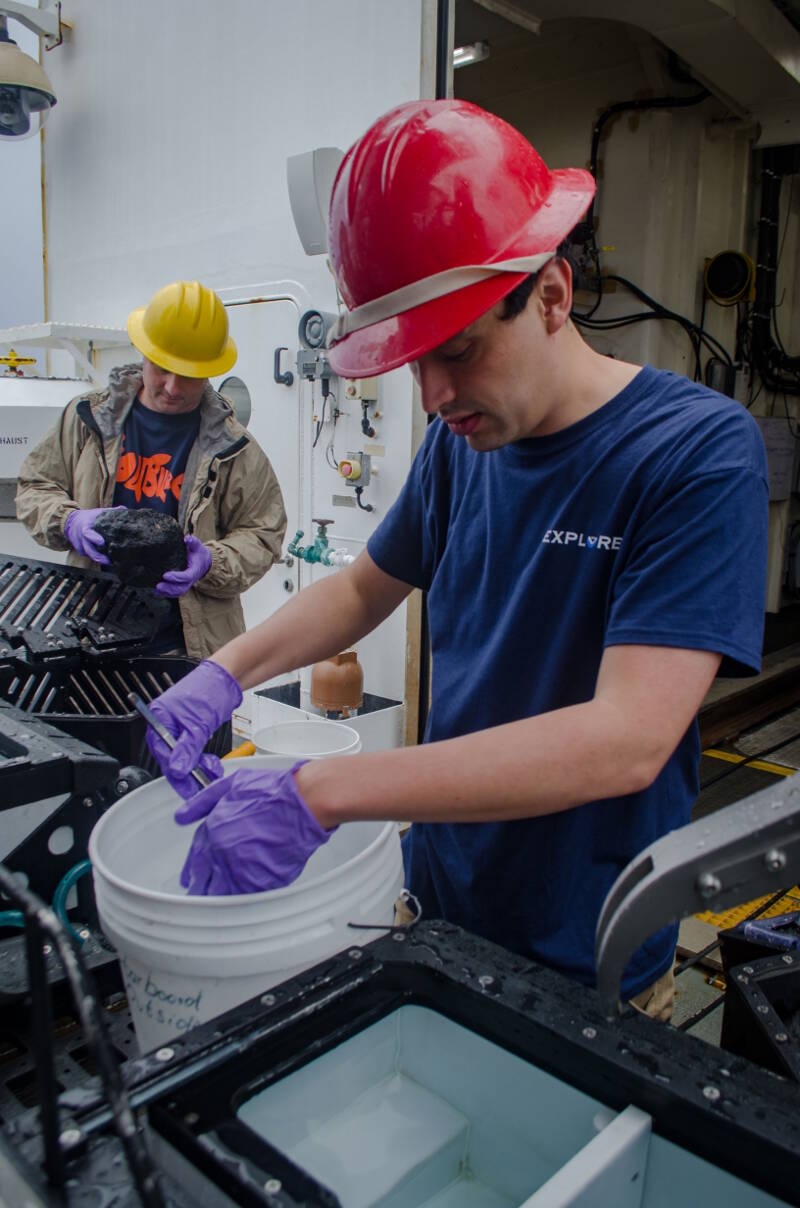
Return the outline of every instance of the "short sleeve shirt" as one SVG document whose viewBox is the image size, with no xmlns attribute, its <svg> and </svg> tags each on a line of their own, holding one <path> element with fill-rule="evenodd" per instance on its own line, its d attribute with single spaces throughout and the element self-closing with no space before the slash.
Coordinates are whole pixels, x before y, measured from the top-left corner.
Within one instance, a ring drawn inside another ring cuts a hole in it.
<svg viewBox="0 0 800 1208">
<path fill-rule="evenodd" d="M 438 420 L 431 425 L 400 496 L 368 543 L 369 554 L 384 572 L 426 591 L 434 665 L 426 741 L 461 735 L 592 699 L 603 650 L 613 644 L 649 644 L 721 652 L 723 674 L 754 674 L 760 667 L 764 609 L 768 505 L 765 452 L 757 425 L 741 405 L 676 375 L 646 367 L 612 401 L 563 431 L 480 454 Z M 590 984 L 594 981 L 594 932 L 604 897 L 625 865 L 649 843 L 688 821 L 697 790 L 698 732 L 694 724 L 651 787 L 634 795 L 592 802 L 567 811 L 503 823 L 413 825 L 405 843 L 407 883 L 427 914 L 442 917 Z M 669 927 L 651 938 L 631 957 L 622 986 L 626 997 L 638 993 L 669 968 L 677 929 Z"/>
</svg>

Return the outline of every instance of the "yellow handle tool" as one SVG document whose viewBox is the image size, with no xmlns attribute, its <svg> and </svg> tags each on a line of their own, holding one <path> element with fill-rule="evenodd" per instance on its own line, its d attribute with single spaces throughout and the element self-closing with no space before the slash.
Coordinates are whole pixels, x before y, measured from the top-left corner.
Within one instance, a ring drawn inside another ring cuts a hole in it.
<svg viewBox="0 0 800 1208">
<path fill-rule="evenodd" d="M 256 746 L 250 741 L 246 741 L 241 744 L 222 757 L 222 759 L 228 759 L 255 755 L 257 750 Z"/>
</svg>

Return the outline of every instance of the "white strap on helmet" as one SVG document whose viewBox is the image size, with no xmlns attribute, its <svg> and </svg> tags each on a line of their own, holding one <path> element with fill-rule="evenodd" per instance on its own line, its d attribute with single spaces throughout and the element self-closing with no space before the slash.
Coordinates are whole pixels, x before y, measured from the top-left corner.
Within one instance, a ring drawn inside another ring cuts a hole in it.
<svg viewBox="0 0 800 1208">
<path fill-rule="evenodd" d="M 354 332 L 438 298 L 501 273 L 537 272 L 557 253 L 553 250 L 529 256 L 524 256 L 484 265 L 471 265 L 459 266 L 421 279 L 372 300 L 341 315 L 330 329 L 328 346 Z"/>
</svg>

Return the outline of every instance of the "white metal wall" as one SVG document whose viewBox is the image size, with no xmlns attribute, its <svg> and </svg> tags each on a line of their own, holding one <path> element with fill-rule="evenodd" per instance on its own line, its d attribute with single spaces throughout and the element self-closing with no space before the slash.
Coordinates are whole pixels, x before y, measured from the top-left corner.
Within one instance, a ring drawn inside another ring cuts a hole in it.
<svg viewBox="0 0 800 1208">
<path fill-rule="evenodd" d="M 197 278 L 219 290 L 227 300 L 282 293 L 327 312 L 336 310 L 334 286 L 323 257 L 306 257 L 294 228 L 286 185 L 286 157 L 320 146 L 347 148 L 375 117 L 401 101 L 418 97 L 431 48 L 422 44 L 423 23 L 430 29 L 431 0 L 230 0 L 223 4 L 190 0 L 103 0 L 64 0 L 63 17 L 74 26 L 71 41 L 49 56 L 47 66 L 59 99 L 46 133 L 45 177 L 48 318 L 119 325 L 161 285 L 177 278 Z M 254 397 L 251 429 L 274 462 L 286 498 L 290 539 L 298 527 L 313 541 L 312 516 L 330 517 L 332 493 L 348 491 L 321 460 L 327 433 L 313 453 L 308 439 L 313 411 L 309 384 L 296 382 L 290 391 L 272 381 L 273 348 L 288 344 L 282 368 L 289 368 L 297 347 L 297 309 L 289 302 L 230 309 L 231 327 L 241 349 L 235 371 Z M 357 552 L 392 501 L 409 467 L 412 435 L 411 378 L 406 370 L 382 380 L 378 440 L 387 447 L 381 474 L 367 495 L 376 512 L 334 511 L 330 540 Z M 359 648 L 369 691 L 398 699 L 403 697 L 405 666 L 405 608 Z M 249 626 L 289 598 L 282 583 L 329 572 L 303 565 L 288 572 L 277 566 L 245 599 Z M 365 439 L 346 414 L 337 426 L 336 452 L 361 449 Z"/>
</svg>

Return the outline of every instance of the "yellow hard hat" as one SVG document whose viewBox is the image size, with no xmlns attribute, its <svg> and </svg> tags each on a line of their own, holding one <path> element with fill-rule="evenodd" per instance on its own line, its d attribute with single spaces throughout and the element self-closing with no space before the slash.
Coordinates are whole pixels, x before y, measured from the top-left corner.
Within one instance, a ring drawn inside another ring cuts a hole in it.
<svg viewBox="0 0 800 1208">
<path fill-rule="evenodd" d="M 179 375 L 194 378 L 212 377 L 228 371 L 237 359 L 236 345 L 228 334 L 228 320 L 224 306 L 215 291 L 196 282 L 178 281 L 165 286 L 156 293 L 146 307 L 131 311 L 127 321 L 127 331 L 134 346 L 150 360 L 163 369 Z"/>
</svg>

